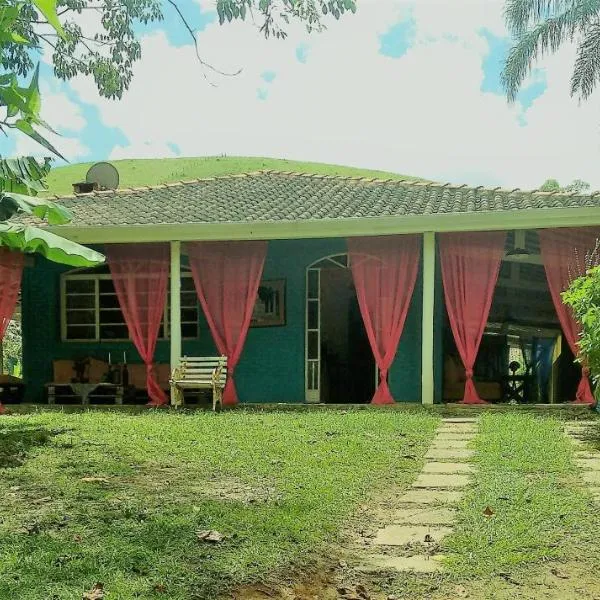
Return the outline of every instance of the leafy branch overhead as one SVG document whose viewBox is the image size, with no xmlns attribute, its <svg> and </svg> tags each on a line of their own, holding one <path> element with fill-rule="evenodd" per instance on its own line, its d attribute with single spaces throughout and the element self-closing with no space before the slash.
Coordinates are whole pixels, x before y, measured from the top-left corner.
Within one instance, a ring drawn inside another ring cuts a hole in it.
<svg viewBox="0 0 600 600">
<path fill-rule="evenodd" d="M 516 41 L 506 60 L 502 74 L 502 80 L 509 100 L 514 101 L 524 82 L 540 59 L 559 50 L 562 46 L 571 43 L 576 44 L 576 57 L 571 78 L 571 94 L 585 100 L 589 97 L 600 80 L 600 0 L 507 0 L 505 12 L 507 26 Z"/>
<path fill-rule="evenodd" d="M 9 8 L 21 7 L 16 22 L 15 37 L 7 40 L 1 65 L 21 76 L 28 76 L 36 67 L 31 51 L 32 47 L 51 51 L 55 74 L 64 81 L 79 75 L 89 76 L 93 79 L 101 95 L 108 98 L 121 98 L 131 83 L 134 63 L 141 58 L 141 46 L 139 40 L 139 26 L 162 20 L 167 11 L 173 12 L 196 46 L 196 34 L 193 14 L 186 14 L 174 0 L 37 0 L 0 0 Z M 253 21 L 265 37 L 286 37 L 286 27 L 293 21 L 304 23 L 309 31 L 321 30 L 327 18 L 340 18 L 344 13 L 356 11 L 356 0 L 216 0 L 216 9 L 221 25 L 237 19 Z M 48 16 L 53 3 L 63 27 L 56 30 L 56 21 Z M 197 53 L 202 65 L 218 72 L 218 68 L 205 62 Z"/>
<path fill-rule="evenodd" d="M 262 21 L 260 31 L 267 37 L 285 38 L 287 35 L 284 26 L 295 20 L 303 22 L 309 32 L 315 30 L 319 31 L 323 29 L 323 17 L 330 16 L 338 19 L 347 12 L 356 13 L 356 0 L 258 0 L 217 0 L 217 11 L 220 24 L 238 19 L 244 20 L 248 17 L 254 20 L 255 12 L 259 14 Z"/>
</svg>

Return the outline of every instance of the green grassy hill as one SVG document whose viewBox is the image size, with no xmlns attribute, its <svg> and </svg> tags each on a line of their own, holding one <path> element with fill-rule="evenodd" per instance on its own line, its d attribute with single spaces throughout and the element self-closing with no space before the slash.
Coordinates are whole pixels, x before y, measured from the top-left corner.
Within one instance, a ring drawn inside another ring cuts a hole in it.
<svg viewBox="0 0 600 600">
<path fill-rule="evenodd" d="M 269 169 L 331 175 L 339 175 L 402 179 L 420 179 L 415 177 L 374 170 L 368 170 L 345 166 L 267 158 L 237 157 L 199 157 L 193 158 L 158 159 L 133 159 L 110 161 L 118 169 L 120 176 L 120 187 L 134 187 L 146 185 L 155 185 L 168 182 L 256 171 L 263 169 Z M 80 163 L 52 169 L 47 179 L 48 194 L 68 195 L 72 193 L 72 183 L 85 180 L 86 172 L 92 163 Z"/>
</svg>

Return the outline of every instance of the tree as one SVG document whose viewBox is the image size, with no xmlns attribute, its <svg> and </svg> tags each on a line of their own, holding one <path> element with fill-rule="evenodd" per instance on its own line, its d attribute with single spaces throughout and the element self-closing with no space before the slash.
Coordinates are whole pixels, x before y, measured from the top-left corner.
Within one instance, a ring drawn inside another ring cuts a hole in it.
<svg viewBox="0 0 600 600">
<path fill-rule="evenodd" d="M 593 266 L 589 263 L 590 268 L 585 276 L 578 278 L 572 283 L 567 291 L 563 293 L 563 300 L 573 311 L 576 318 L 581 323 L 582 331 L 578 344 L 580 349 L 581 357 L 589 367 L 593 380 L 596 384 L 600 383 L 600 266 Z M 593 252 L 597 258 L 597 249 Z M 597 263 L 597 259 L 592 262 Z M 595 388 L 600 391 L 600 387 Z"/>
<path fill-rule="evenodd" d="M 584 99 L 588 98 L 594 89 L 600 78 L 600 0 L 506 0 L 505 17 L 508 29 L 516 40 L 506 60 L 502 74 L 502 81 L 509 100 L 514 101 L 524 81 L 538 60 L 548 54 L 555 52 L 565 43 L 574 42 L 577 46 L 577 54 L 571 78 L 571 95 Z"/>
<path fill-rule="evenodd" d="M 539 187 L 540 191 L 549 192 L 556 192 L 575 193 L 580 194 L 590 190 L 590 184 L 580 179 L 576 179 L 570 184 L 564 187 L 560 186 L 559 182 L 555 179 L 548 179 Z"/>
<path fill-rule="evenodd" d="M 166 10 L 174 11 L 195 46 L 197 56 L 203 67 L 225 75 L 214 66 L 207 63 L 200 56 L 193 27 L 175 0 L 51 0 L 42 3 L 34 0 L 0 0 L 11 7 L 22 5 L 16 23 L 16 35 L 31 42 L 24 45 L 19 37 L 9 41 L 2 65 L 25 78 L 35 71 L 35 63 L 30 51 L 31 47 L 51 49 L 55 73 L 61 79 L 68 80 L 79 74 L 92 77 L 101 95 L 110 98 L 120 98 L 131 82 L 134 63 L 141 58 L 141 47 L 138 39 L 137 26 L 161 20 Z M 216 0 L 216 9 L 220 23 L 250 19 L 257 23 L 262 34 L 267 37 L 284 38 L 286 33 L 285 27 L 293 21 L 303 22 L 309 31 L 322 29 L 327 18 L 339 19 L 345 12 L 356 12 L 356 0 Z M 57 26 L 56 20 L 40 6 L 54 4 L 59 8 L 57 12 L 64 35 L 60 35 L 47 25 Z"/>
</svg>

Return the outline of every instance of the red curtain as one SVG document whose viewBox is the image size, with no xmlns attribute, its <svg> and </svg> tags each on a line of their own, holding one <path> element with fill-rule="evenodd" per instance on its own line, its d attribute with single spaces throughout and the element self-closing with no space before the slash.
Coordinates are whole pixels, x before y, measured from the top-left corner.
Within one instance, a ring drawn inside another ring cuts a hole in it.
<svg viewBox="0 0 600 600">
<path fill-rule="evenodd" d="M 473 369 L 489 313 L 505 244 L 506 232 L 469 232 L 467 233 L 444 233 L 439 235 L 439 246 L 446 307 L 455 342 L 466 372 L 465 392 L 462 403 L 467 404 L 486 403 L 478 396 L 473 379 Z"/>
<path fill-rule="evenodd" d="M 351 268 L 361 314 L 380 375 L 380 382 L 372 400 L 372 404 L 390 404 L 394 403 L 388 384 L 388 372 L 394 359 L 402 332 L 412 296 L 417 275 L 419 263 L 421 237 L 416 235 L 399 235 L 376 237 L 352 238 L 347 239 Z"/>
<path fill-rule="evenodd" d="M 197 293 L 218 351 L 228 357 L 228 378 L 223 394 L 223 405 L 235 405 L 238 401 L 233 375 L 241 356 L 252 316 L 267 250 L 267 242 L 259 241 L 241 241 L 237 242 L 195 242 L 187 244 L 190 265 Z"/>
<path fill-rule="evenodd" d="M 600 233 L 598 228 L 565 228 L 539 231 L 541 253 L 552 298 L 565 338 L 573 354 L 577 357 L 578 351 L 577 343 L 581 332 L 581 326 L 574 317 L 570 308 L 562 302 L 561 293 L 567 289 L 572 281 L 586 272 L 586 255 L 594 250 Z M 584 365 L 582 371 L 582 376 L 576 394 L 575 403 L 586 404 L 594 404 L 595 400 L 590 385 L 588 368 Z"/>
<path fill-rule="evenodd" d="M 23 253 L 11 251 L 6 248 L 0 248 L 0 341 L 3 339 L 13 314 L 16 306 L 21 285 L 21 281 L 24 261 L 24 257 Z M 5 412 L 4 406 L 0 402 L 0 414 Z"/>
<path fill-rule="evenodd" d="M 153 368 L 153 362 L 156 344 L 166 303 L 170 263 L 169 248 L 167 244 L 114 244 L 106 246 L 106 256 L 121 310 L 123 314 L 132 340 L 146 366 L 146 382 L 150 405 L 156 406 L 166 404 L 169 399 L 158 383 Z"/>
</svg>

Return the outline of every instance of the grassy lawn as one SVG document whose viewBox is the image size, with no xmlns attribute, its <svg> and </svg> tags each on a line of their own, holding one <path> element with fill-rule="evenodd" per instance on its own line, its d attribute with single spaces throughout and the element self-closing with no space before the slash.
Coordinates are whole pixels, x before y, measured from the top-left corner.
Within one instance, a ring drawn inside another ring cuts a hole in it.
<svg viewBox="0 0 600 600">
<path fill-rule="evenodd" d="M 419 179 L 419 178 L 382 171 L 363 169 L 338 165 L 267 158 L 243 157 L 199 157 L 195 158 L 151 159 L 132 159 L 111 161 L 120 173 L 120 187 L 132 187 L 158 184 L 175 181 L 240 173 L 268 169 L 330 175 L 358 176 L 391 179 Z M 72 183 L 85 180 L 86 172 L 93 163 L 80 163 L 52 169 L 47 179 L 50 194 L 72 194 Z"/>
<path fill-rule="evenodd" d="M 480 417 L 480 432 L 475 441 L 478 471 L 462 505 L 455 533 L 446 541 L 444 550 L 450 557 L 450 568 L 455 578 L 475 581 L 472 598 L 526 597 L 531 598 L 575 598 L 577 585 L 572 567 L 593 575 L 599 558 L 598 539 L 600 532 L 595 506 L 573 463 L 573 446 L 563 433 L 563 423 L 555 418 L 542 418 L 527 414 L 491 414 Z M 571 589 L 549 594 L 549 587 L 560 584 L 571 585 Z M 544 570 L 551 581 L 532 583 Z M 579 580 L 582 590 L 590 592 L 589 585 Z M 483 514 L 488 506 L 494 512 L 490 517 Z M 597 585 L 593 593 L 600 595 Z"/>
<path fill-rule="evenodd" d="M 390 482 L 409 484 L 422 464 L 421 457 L 439 420 L 434 415 L 388 411 L 367 411 L 291 413 L 235 411 L 221 414 L 156 412 L 133 415 L 105 412 L 70 414 L 48 412 L 4 418 L 0 425 L 0 495 L 3 499 L 0 523 L 0 598 L 26 600 L 77 600 L 97 582 L 103 582 L 108 598 L 122 600 L 137 598 L 209 599 L 242 582 L 264 580 L 325 558 L 336 559 L 333 545 L 347 515 Z M 198 540 L 197 530 L 217 530 L 227 537 L 217 544 Z"/>
</svg>

